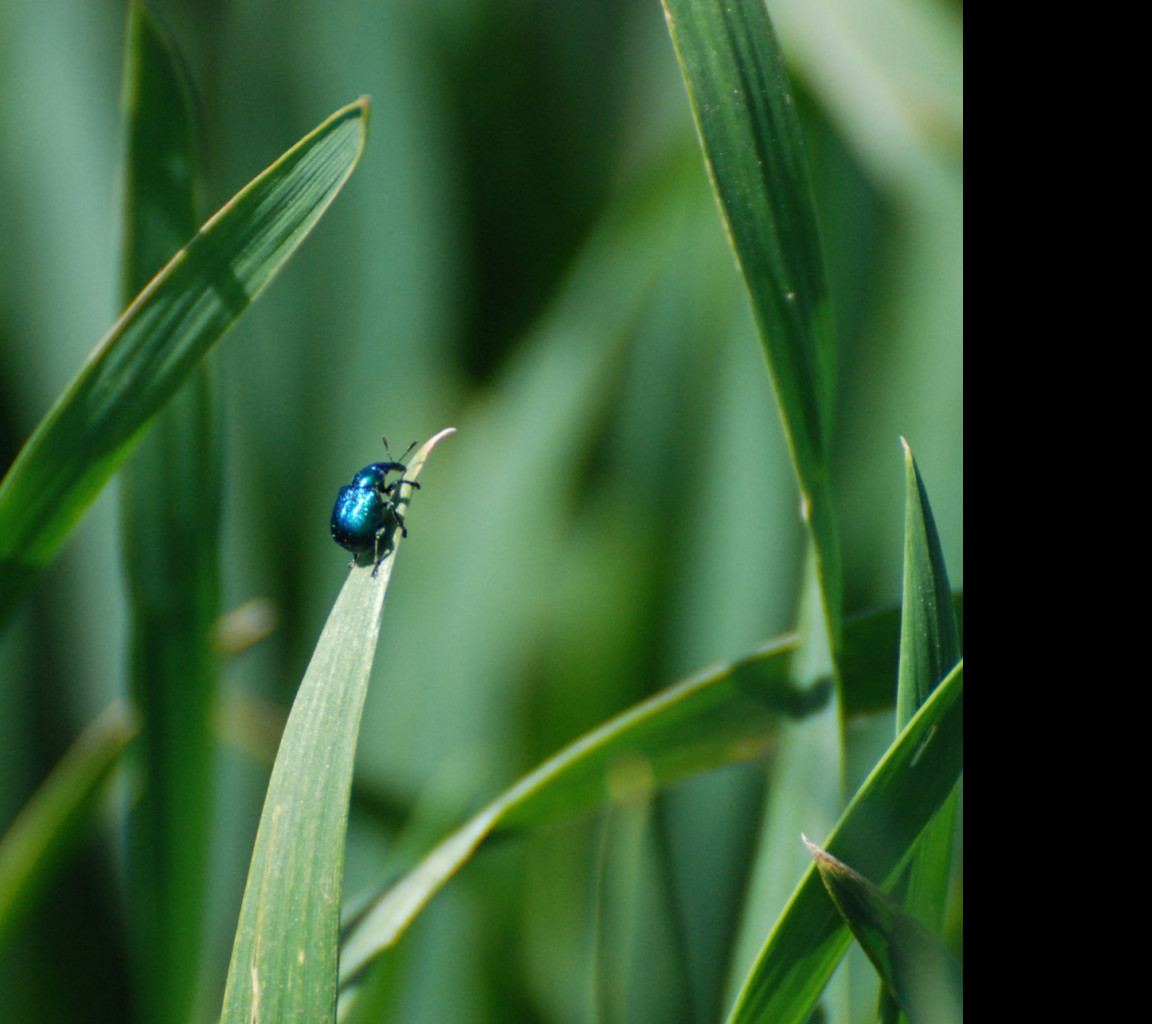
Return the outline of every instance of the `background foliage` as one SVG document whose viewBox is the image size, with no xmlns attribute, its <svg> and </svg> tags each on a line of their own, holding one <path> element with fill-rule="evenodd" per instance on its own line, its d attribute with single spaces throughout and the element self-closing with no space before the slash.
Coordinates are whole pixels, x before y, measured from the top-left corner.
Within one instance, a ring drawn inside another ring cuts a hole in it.
<svg viewBox="0 0 1152 1024">
<path fill-rule="evenodd" d="M 336 488 L 379 454 L 381 432 L 401 447 L 450 423 L 460 430 L 427 468 L 397 570 L 362 731 L 344 892 L 354 902 L 406 868 L 468 812 L 579 733 L 712 660 L 732 658 L 794 625 L 804 546 L 793 479 L 748 308 L 704 173 L 686 94 L 659 5 L 651 0 L 282 2 L 157 2 L 197 85 L 210 211 L 327 115 L 364 92 L 374 97 L 369 145 L 355 174 L 315 234 L 214 355 L 222 388 L 224 609 L 260 598 L 276 617 L 271 636 L 223 664 L 228 706 L 213 844 L 204 1005 L 215 1013 L 277 729 L 346 569 L 326 527 Z M 904 477 L 898 434 L 911 441 L 934 509 L 953 586 L 962 586 L 959 10 L 938 0 L 844 4 L 774 0 L 769 6 L 790 62 L 814 172 L 840 352 L 834 466 L 848 613 L 900 599 Z M 494 845 L 440 893 L 398 948 L 399 1020 L 716 1020 L 730 999 L 725 973 L 759 825 L 763 761 L 679 783 L 642 810 L 622 810 Z M 0 8 L 0 458 L 4 467 L 117 314 L 116 180 L 123 141 L 118 109 L 125 9 L 118 1 L 16 0 Z M 0 640 L 0 819 L 6 826 L 82 727 L 124 692 L 128 660 L 115 487 L 103 495 Z M 128 944 L 123 934 L 123 808 L 131 793 L 118 789 L 0 957 L 0 1002 L 16 1020 L 130 1020 Z M 893 734 L 890 715 L 854 720 L 850 765 L 868 766 Z"/>
</svg>

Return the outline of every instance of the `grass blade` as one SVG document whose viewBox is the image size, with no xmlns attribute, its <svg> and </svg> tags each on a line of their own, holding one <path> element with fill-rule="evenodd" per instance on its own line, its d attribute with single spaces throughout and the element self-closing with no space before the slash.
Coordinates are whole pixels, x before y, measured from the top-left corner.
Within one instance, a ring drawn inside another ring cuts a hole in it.
<svg viewBox="0 0 1152 1024">
<path fill-rule="evenodd" d="M 337 992 L 337 950 L 346 826 L 357 736 L 379 632 L 385 595 L 400 538 L 393 536 L 392 547 L 375 572 L 370 565 L 352 570 L 321 636 L 290 713 L 271 776 L 252 859 L 224 997 L 222 1024 L 248 1024 L 256 1020 L 326 1021 L 334 1018 Z M 404 478 L 415 481 L 429 452 L 451 429 L 426 441 L 410 462 Z M 402 500 L 406 504 L 412 488 L 404 487 Z"/>
<path fill-rule="evenodd" d="M 121 256 L 121 300 L 127 305 L 195 232 L 198 223 L 195 196 L 199 178 L 190 82 L 186 81 L 183 64 L 164 30 L 141 0 L 133 0 L 129 7 L 124 75 L 122 85 L 122 107 L 126 125 L 126 152 L 124 166 L 123 246 Z"/>
<path fill-rule="evenodd" d="M 663 0 L 667 20 L 685 78 L 714 191 L 747 288 L 770 371 L 815 548 L 834 658 L 839 649 L 840 572 L 838 546 L 829 495 L 828 468 L 834 385 L 834 353 L 828 293 L 803 138 L 782 59 L 763 0 Z"/>
<path fill-rule="evenodd" d="M 212 367 L 205 361 L 165 408 L 121 473 L 120 492 L 125 573 L 131 615 L 130 686 L 141 722 L 140 741 L 134 746 L 141 792 L 129 819 L 130 871 L 135 883 L 127 890 L 136 995 L 148 1021 L 182 1024 L 196 1018 L 211 842 L 212 794 L 216 771 L 212 715 L 215 705 L 217 668 L 211 640 L 219 605 L 219 539 L 223 473 Z M 174 45 L 140 0 L 129 7 L 122 103 L 126 124 L 121 272 L 122 301 L 127 305 L 191 235 L 200 221 L 196 208 L 197 162 L 190 87 Z"/>
<path fill-rule="evenodd" d="M 898 737 L 857 793 L 824 846 L 837 857 L 855 865 L 867 876 L 886 886 L 906 862 L 918 835 L 949 795 L 963 767 L 963 662 L 958 664 Z M 808 1016 L 851 938 L 823 888 L 815 868 L 809 868 L 748 976 L 729 1019 L 729 1024 L 771 1021 L 775 1024 L 801 1024 Z"/>
<path fill-rule="evenodd" d="M 353 170 L 363 148 L 368 104 L 365 98 L 334 114 L 255 179 L 213 216 L 125 311 L 29 439 L 0 485 L 0 621 L 4 620 L 38 571 L 50 560 L 91 501 L 122 462 L 149 421 L 174 394 L 203 355 L 268 284 L 315 225 Z"/>
<path fill-rule="evenodd" d="M 884 981 L 886 988 L 914 1024 L 960 1024 L 963 1019 L 963 981 L 960 967 L 936 937 L 867 879 L 804 837 L 826 889 L 845 921 Z"/>
<path fill-rule="evenodd" d="M 909 445 L 901 438 L 905 456 L 906 494 L 903 600 L 902 604 L 896 726 L 898 733 L 960 657 L 958 631 L 942 549 L 925 486 Z M 955 791 L 922 834 L 907 874 L 907 885 L 897 886 L 903 908 L 935 937 L 942 931 L 952 871 L 958 797 Z M 882 995 L 882 1018 L 886 1021 L 898 1020 L 897 1004 L 891 984 Z"/>
<path fill-rule="evenodd" d="M 832 687 L 805 692 L 792 687 L 788 674 L 796 640 L 790 636 L 772 642 L 746 658 L 706 669 L 619 715 L 569 745 L 522 778 L 441 843 L 422 862 L 390 890 L 361 919 L 345 946 L 342 961 L 343 976 L 350 978 L 398 938 L 427 903 L 490 834 L 538 826 L 585 811 L 723 764 L 763 756 L 773 743 L 781 718 L 806 716 L 827 704 Z"/>
<path fill-rule="evenodd" d="M 762 949 L 764 939 L 782 914 L 792 894 L 794 880 L 802 875 L 810 862 L 794 838 L 803 831 L 830 833 L 844 809 L 843 705 L 830 705 L 821 714 L 801 722 L 788 722 L 782 731 L 779 751 L 772 764 L 763 817 L 733 950 L 727 988 L 729 1003 Z M 817 686 L 833 678 L 831 652 L 815 560 L 809 542 L 798 619 L 798 634 L 801 640 L 793 666 L 793 679 L 797 686 Z"/>
<path fill-rule="evenodd" d="M 137 731 L 137 724 L 127 705 L 120 703 L 110 707 L 86 727 L 0 840 L 0 951 L 39 894 L 49 886 L 55 867 L 61 863 L 73 837 L 91 813 L 95 797 L 120 761 L 121 754 Z"/>
<path fill-rule="evenodd" d="M 926 491 L 910 446 L 901 438 L 905 455 L 906 481 L 906 508 L 903 593 L 897 713 L 897 730 L 902 728 L 960 657 L 958 630 L 952 607 L 951 590 L 940 541 Z"/>
<path fill-rule="evenodd" d="M 792 836 L 799 825 L 791 815 L 800 808 L 817 830 L 830 826 L 843 806 L 843 695 L 840 555 L 829 481 L 835 362 L 829 299 L 804 142 L 784 64 L 763 0 L 663 0 L 667 21 L 686 83 L 710 179 L 748 294 L 772 382 L 800 493 L 802 513 L 811 539 L 801 617 L 806 630 L 797 679 L 817 679 L 829 671 L 837 683 L 838 705 L 825 716 L 788 730 L 783 743 L 772 807 L 733 959 L 738 978 L 760 945 L 766 924 L 776 918 L 789 892 L 788 882 L 802 867 L 793 846 L 774 841 L 780 832 Z"/>
</svg>

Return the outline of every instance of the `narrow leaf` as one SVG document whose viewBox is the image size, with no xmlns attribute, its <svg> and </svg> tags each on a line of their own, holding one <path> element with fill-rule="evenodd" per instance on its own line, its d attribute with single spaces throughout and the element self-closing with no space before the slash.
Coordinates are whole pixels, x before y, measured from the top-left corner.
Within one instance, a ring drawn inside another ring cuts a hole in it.
<svg viewBox="0 0 1152 1024">
<path fill-rule="evenodd" d="M 903 727 L 960 656 L 958 634 L 951 598 L 951 590 L 940 541 L 926 491 L 910 447 L 902 437 L 906 472 L 906 508 L 903 593 L 897 715 L 897 730 Z"/>
<path fill-rule="evenodd" d="M 286 724 L 266 795 L 236 935 L 224 999 L 222 1024 L 250 1024 L 254 1021 L 331 1021 L 335 1015 L 337 991 L 337 949 L 346 825 L 357 735 L 378 638 L 385 595 L 400 538 L 394 532 L 388 552 L 375 571 L 370 564 L 351 571 L 317 645 Z M 415 454 L 404 476 L 408 481 L 417 479 L 428 453 L 451 429 L 430 438 Z M 400 500 L 406 504 L 412 489 L 404 486 Z"/>
<path fill-rule="evenodd" d="M 949 795 L 963 767 L 963 665 L 959 663 L 897 738 L 857 793 L 824 846 L 837 857 L 857 866 L 861 872 L 885 886 L 904 865 L 920 832 Z M 814 868 L 808 869 L 747 978 L 729 1019 L 729 1024 L 771 1021 L 775 1024 L 800 1024 L 808 1017 L 851 937 L 823 888 Z"/>
<path fill-rule="evenodd" d="M 219 604 L 219 537 L 223 471 L 211 364 L 205 361 L 166 406 L 121 473 L 120 488 L 124 563 L 130 614 L 130 687 L 141 721 L 140 741 L 134 747 L 141 793 L 129 820 L 130 875 L 128 919 L 134 949 L 133 978 L 145 1017 L 156 1024 L 185 1024 L 197 1016 L 211 837 L 213 784 L 216 777 L 212 723 L 216 692 L 216 662 L 211 638 Z M 127 304 L 170 259 L 196 230 L 196 159 L 191 92 L 172 42 L 143 2 L 129 5 L 123 94 L 126 137 L 121 265 L 122 301 Z"/>
<path fill-rule="evenodd" d="M 119 703 L 110 707 L 86 727 L 0 840 L 0 951 L 38 895 L 50 885 L 54 870 L 62 861 L 79 829 L 90 817 L 96 797 L 118 763 L 125 748 L 137 731 L 136 721 L 125 704 Z"/>
<path fill-rule="evenodd" d="M 828 292 L 804 143 L 784 64 L 763 0 L 664 0 L 665 13 L 687 86 L 713 187 L 747 288 L 771 375 L 815 548 L 834 655 L 839 649 L 840 566 L 828 484 L 830 440 L 834 392 L 834 355 Z"/>
<path fill-rule="evenodd" d="M 845 806 L 844 779 L 843 707 L 833 703 L 820 714 L 804 721 L 787 723 L 782 732 L 779 751 L 771 766 L 770 785 L 732 954 L 728 996 L 740 985 L 763 946 L 764 938 L 779 918 L 789 900 L 796 879 L 807 869 L 809 860 L 794 838 L 804 829 L 826 835 L 835 825 Z M 798 686 L 816 685 L 818 681 L 832 678 L 831 652 L 811 543 L 805 562 L 804 587 L 798 603 L 798 636 L 802 639 L 793 662 L 792 677 Z"/>
<path fill-rule="evenodd" d="M 173 395 L 203 355 L 267 285 L 315 225 L 351 173 L 362 151 L 368 105 L 365 98 L 335 113 L 253 181 L 211 218 L 124 312 L 30 438 L 0 485 L 0 622 L 11 612 L 15 601 L 55 553 L 86 508 L 127 455 L 147 423 Z"/>
<path fill-rule="evenodd" d="M 844 920 L 878 971 L 888 991 L 914 1024 L 959 1024 L 963 1019 L 963 979 L 960 967 L 938 939 L 867 879 L 804 837 L 826 889 Z"/>
<path fill-rule="evenodd" d="M 898 733 L 960 656 L 958 633 L 942 549 L 925 486 L 909 445 L 902 437 L 906 474 L 906 503 L 903 592 L 896 725 Z M 904 910 L 936 936 L 942 928 L 951 878 L 958 796 L 955 791 L 923 833 L 906 874 L 906 884 L 896 886 Z M 890 985 L 882 995 L 881 1017 L 888 1021 L 899 1019 L 893 1001 L 895 997 Z"/>
<path fill-rule="evenodd" d="M 121 301 L 127 305 L 195 233 L 200 220 L 196 211 L 195 192 L 199 178 L 191 90 L 172 40 L 142 0 L 132 0 L 128 15 L 122 101 L 126 132 L 123 186 L 121 277 Z"/>
</svg>

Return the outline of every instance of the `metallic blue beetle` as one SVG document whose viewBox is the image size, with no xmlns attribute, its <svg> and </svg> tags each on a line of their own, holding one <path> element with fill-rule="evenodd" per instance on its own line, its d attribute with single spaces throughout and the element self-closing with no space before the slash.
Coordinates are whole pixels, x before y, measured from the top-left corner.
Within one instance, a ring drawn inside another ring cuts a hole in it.
<svg viewBox="0 0 1152 1024">
<path fill-rule="evenodd" d="M 331 535 L 336 542 L 354 554 L 349 567 L 358 564 L 358 554 L 372 550 L 376 571 L 382 559 L 381 548 L 386 552 L 390 534 L 399 526 L 402 536 L 407 536 L 404 519 L 398 507 L 399 487 L 404 484 L 419 488 L 418 482 L 404 480 L 402 475 L 406 467 L 402 461 L 389 461 L 369 465 L 356 474 L 351 485 L 340 488 L 331 517 Z M 393 472 L 400 472 L 401 478 L 388 483 L 387 476 Z M 385 437 L 384 442 L 387 453 L 391 456 Z M 401 457 L 406 458 L 414 444 Z"/>
</svg>

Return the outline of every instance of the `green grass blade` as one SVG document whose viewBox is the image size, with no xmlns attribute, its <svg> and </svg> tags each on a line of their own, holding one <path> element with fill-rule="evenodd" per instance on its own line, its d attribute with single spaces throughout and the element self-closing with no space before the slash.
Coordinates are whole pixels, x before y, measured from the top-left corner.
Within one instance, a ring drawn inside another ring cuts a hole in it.
<svg viewBox="0 0 1152 1024">
<path fill-rule="evenodd" d="M 194 197 L 199 177 L 190 82 L 186 81 L 182 61 L 159 23 L 141 0 L 133 0 L 129 7 L 124 74 L 122 85 L 122 109 L 126 124 L 126 147 L 123 176 L 124 202 L 122 213 L 121 300 L 126 306 L 187 241 L 200 223 Z"/>
<path fill-rule="evenodd" d="M 795 880 L 803 874 L 810 861 L 794 839 L 802 830 L 826 834 L 832 830 L 844 808 L 843 707 L 831 704 L 821 714 L 804 721 L 787 723 L 781 732 L 779 752 L 773 760 L 761 829 L 757 840 L 727 980 L 728 1002 L 735 994 L 758 955 L 768 934 L 788 903 Z M 815 686 L 834 677 L 831 656 L 815 562 L 810 543 L 798 613 L 798 634 L 802 639 L 793 664 L 792 677 L 798 686 Z"/>
<path fill-rule="evenodd" d="M 205 361 L 161 413 L 121 473 L 120 490 L 125 577 L 130 605 L 130 687 L 141 722 L 140 741 L 134 746 L 141 791 L 129 821 L 130 888 L 128 918 L 134 953 L 133 976 L 143 1016 L 151 1021 L 181 1024 L 196 1018 L 212 831 L 212 790 L 217 773 L 212 718 L 215 705 L 217 668 L 211 640 L 219 605 L 219 539 L 223 473 L 212 366 Z M 126 305 L 169 260 L 200 223 L 195 204 L 196 160 L 191 91 L 173 44 L 142 2 L 135 2 L 129 8 L 123 93 L 126 139 L 121 266 L 122 300 Z"/>
<path fill-rule="evenodd" d="M 844 920 L 878 971 L 888 991 L 914 1024 L 960 1024 L 963 1019 L 963 981 L 960 967 L 936 937 L 867 879 L 804 837 L 825 887 Z"/>
<path fill-rule="evenodd" d="M 829 685 L 802 691 L 791 683 L 796 636 L 789 634 L 768 642 L 741 659 L 707 668 L 626 711 L 569 745 L 526 775 L 445 840 L 362 916 L 345 945 L 341 966 L 346 978 L 354 975 L 396 941 L 431 898 L 494 832 L 535 827 L 627 797 L 633 786 L 643 790 L 733 762 L 763 755 L 774 746 L 782 719 L 808 717 L 828 704 Z M 880 692 L 880 682 L 870 677 L 875 672 L 888 679 L 888 707 L 892 704 L 891 666 L 896 660 L 897 616 L 894 610 L 850 620 L 846 627 L 848 652 L 869 652 L 867 657 L 845 663 L 847 676 L 857 681 L 869 702 Z M 888 660 L 870 657 L 874 644 L 888 650 Z"/>
<path fill-rule="evenodd" d="M 119 702 L 109 708 L 86 727 L 0 840 L 0 947 L 1 951 L 24 915 L 50 882 L 55 868 L 61 863 L 76 833 L 92 812 L 94 799 L 119 762 L 124 749 L 136 733 L 137 725 L 127 706 Z"/>
<path fill-rule="evenodd" d="M 824 847 L 882 885 L 888 884 L 905 863 L 919 834 L 949 795 L 961 771 L 963 755 L 963 662 L 944 680 L 896 740 L 856 794 Z M 851 937 L 823 888 L 815 868 L 808 869 L 747 978 L 729 1019 L 729 1024 L 771 1021 L 775 1024 L 800 1024 L 808 1017 Z"/>
<path fill-rule="evenodd" d="M 796 639 L 790 636 L 774 641 L 745 658 L 706 669 L 626 711 L 569 745 L 526 775 L 445 840 L 391 890 L 362 919 L 344 947 L 342 966 L 346 978 L 354 975 L 376 955 L 395 942 L 428 901 L 471 856 L 482 841 L 495 832 L 536 827 L 720 765 L 764 755 L 773 743 L 781 717 L 807 715 L 827 704 L 831 686 L 806 693 L 791 686 L 788 674 Z"/>
<path fill-rule="evenodd" d="M 902 440 L 905 456 L 906 480 L 906 508 L 903 594 L 897 712 L 897 730 L 901 729 L 960 657 L 958 632 L 951 599 L 951 590 L 940 541 L 926 491 L 910 447 Z"/>
<path fill-rule="evenodd" d="M 903 441 L 906 475 L 906 501 L 903 590 L 896 725 L 899 732 L 960 656 L 958 632 L 943 552 L 925 486 L 909 445 Z M 907 885 L 897 887 L 903 908 L 935 937 L 942 930 L 951 879 L 958 797 L 955 791 L 921 836 L 907 875 Z M 882 1013 L 884 1020 L 897 1020 L 896 1001 L 891 984 L 882 995 Z"/>
<path fill-rule="evenodd" d="M 836 534 L 829 497 L 828 468 L 834 385 L 834 356 L 829 300 L 803 138 L 782 59 L 763 0 L 663 0 L 668 23 L 686 81 L 712 183 L 749 296 L 768 363 L 815 547 L 834 654 L 839 647 L 840 566 Z"/>
<path fill-rule="evenodd" d="M 258 1020 L 330 1021 L 334 1018 L 337 992 L 337 950 L 346 826 L 357 736 L 379 632 L 385 596 L 400 537 L 394 536 L 392 547 L 375 572 L 369 565 L 351 571 L 318 643 L 287 722 L 269 784 L 252 859 L 229 970 L 221 1024 L 246 1024 Z M 426 441 L 410 462 L 404 478 L 415 481 L 429 452 L 451 429 Z M 406 504 L 412 489 L 405 487 L 403 499 Z"/>
<path fill-rule="evenodd" d="M 363 99 L 334 114 L 255 179 L 213 216 L 125 311 L 25 445 L 0 486 L 0 621 L 4 620 L 37 572 L 52 558 L 85 509 L 127 455 L 144 427 L 173 395 L 203 355 L 267 285 L 315 225 L 351 173 L 363 148 L 368 104 Z"/>
</svg>

